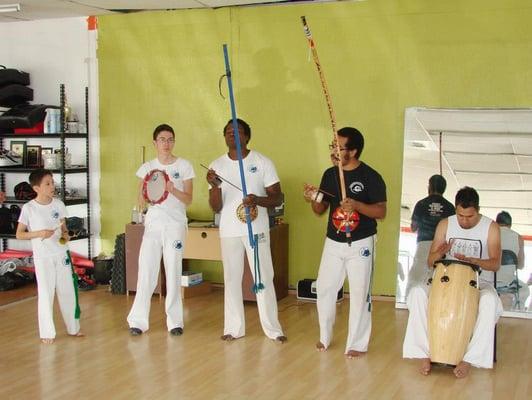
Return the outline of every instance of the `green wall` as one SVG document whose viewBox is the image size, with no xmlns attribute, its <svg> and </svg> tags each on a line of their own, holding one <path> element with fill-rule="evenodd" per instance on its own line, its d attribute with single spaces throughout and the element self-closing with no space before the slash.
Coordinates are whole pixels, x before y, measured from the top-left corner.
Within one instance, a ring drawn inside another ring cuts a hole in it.
<svg viewBox="0 0 532 400">
<path fill-rule="evenodd" d="M 194 183 L 194 202 L 189 208 L 189 217 L 199 219 L 212 217 L 207 204 L 207 187 L 200 163 L 207 164 L 226 150 L 220 130 L 230 115 L 229 102 L 219 96 L 218 79 L 224 72 L 222 44 L 229 44 L 238 114 L 250 123 L 253 131 L 251 146 L 269 156 L 276 164 L 286 198 L 286 220 L 290 225 L 290 284 L 294 286 L 298 279 L 316 276 L 325 232 L 326 218 L 316 218 L 301 196 L 303 182 L 319 183 L 322 171 L 329 166 L 327 144 L 332 140 L 328 114 L 315 67 L 311 60 L 299 17 L 305 15 L 314 35 L 333 101 L 339 127 L 349 125 L 359 128 L 365 135 L 367 143 L 362 158 L 382 174 L 388 186 L 388 216 L 379 228 L 374 294 L 394 295 L 399 228 L 404 109 L 411 106 L 450 107 L 518 107 L 531 105 L 532 73 L 532 2 L 524 0 L 451 0 L 444 2 L 421 0 L 371 0 L 363 2 L 350 2 L 155 12 L 99 17 L 99 65 L 100 99 L 102 238 L 105 251 L 112 251 L 115 235 L 123 231 L 135 201 L 137 184 L 134 174 L 141 161 L 140 146 L 147 146 L 146 159 L 154 156 L 150 134 L 157 124 L 164 122 L 173 125 L 177 132 L 176 153 L 192 161 L 198 176 Z M 202 269 L 208 279 L 222 282 L 221 264 L 217 263 L 198 263 L 193 267 Z"/>
</svg>

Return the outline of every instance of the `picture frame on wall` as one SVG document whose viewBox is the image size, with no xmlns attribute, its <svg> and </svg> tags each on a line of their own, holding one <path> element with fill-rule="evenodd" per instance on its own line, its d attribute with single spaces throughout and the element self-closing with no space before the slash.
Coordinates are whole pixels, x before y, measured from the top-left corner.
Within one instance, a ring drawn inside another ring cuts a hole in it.
<svg viewBox="0 0 532 400">
<path fill-rule="evenodd" d="M 50 163 L 50 160 L 47 160 L 46 157 L 47 154 L 54 154 L 54 149 L 51 147 L 42 147 L 41 150 L 41 165 L 43 168 L 50 169 L 55 169 L 55 156 L 54 158 L 54 162 Z"/>
<path fill-rule="evenodd" d="M 41 165 L 42 156 L 41 155 L 41 146 L 35 145 L 29 145 L 27 146 L 26 147 L 26 166 L 28 167 L 32 167 L 39 168 Z"/>
<path fill-rule="evenodd" d="M 12 140 L 14 141 L 10 141 L 10 151 L 11 151 L 22 157 L 22 166 L 26 165 L 26 145 L 27 147 L 26 141 L 18 141 Z"/>
<path fill-rule="evenodd" d="M 41 150 L 41 157 L 45 154 L 53 154 L 53 148 L 49 147 L 42 147 Z"/>
</svg>

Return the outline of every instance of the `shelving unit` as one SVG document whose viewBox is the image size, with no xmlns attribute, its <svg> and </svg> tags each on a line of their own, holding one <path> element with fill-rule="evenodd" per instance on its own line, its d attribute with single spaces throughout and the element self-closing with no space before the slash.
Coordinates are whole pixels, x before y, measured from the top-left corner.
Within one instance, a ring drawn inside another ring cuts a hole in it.
<svg viewBox="0 0 532 400">
<path fill-rule="evenodd" d="M 87 240 L 87 250 L 88 258 L 92 259 L 91 232 L 90 182 L 90 173 L 89 164 L 90 160 L 89 137 L 90 128 L 89 123 L 89 115 L 88 88 L 85 88 L 85 125 L 88 131 L 84 133 L 71 133 L 65 132 L 66 123 L 65 108 L 66 101 L 65 88 L 64 84 L 60 84 L 60 108 L 61 112 L 60 121 L 60 133 L 48 134 L 18 134 L 10 133 L 0 134 L 0 149 L 4 149 L 4 139 L 36 139 L 49 141 L 50 140 L 59 140 L 59 147 L 61 151 L 61 157 L 60 168 L 50 170 L 55 174 L 60 174 L 60 184 L 61 192 L 60 199 L 68 206 L 86 204 L 86 224 L 87 234 L 78 236 L 71 240 Z M 85 140 L 85 165 L 81 166 L 65 167 L 66 140 Z M 86 192 L 86 196 L 81 196 L 67 197 L 65 189 L 66 187 L 66 176 L 70 174 L 85 174 Z M 32 167 L 23 167 L 0 167 L 0 190 L 6 193 L 6 174 L 28 174 L 37 169 Z M 7 249 L 7 239 L 15 239 L 15 234 L 0 234 L 0 238 L 2 242 L 2 249 Z M 23 204 L 27 202 L 26 200 L 19 200 L 12 196 L 6 196 L 5 204 Z"/>
</svg>

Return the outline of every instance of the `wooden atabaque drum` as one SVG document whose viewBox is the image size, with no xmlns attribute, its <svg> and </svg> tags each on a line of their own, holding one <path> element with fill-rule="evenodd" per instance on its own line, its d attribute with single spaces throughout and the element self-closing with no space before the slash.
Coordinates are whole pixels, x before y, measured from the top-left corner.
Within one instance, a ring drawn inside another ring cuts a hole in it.
<svg viewBox="0 0 532 400">
<path fill-rule="evenodd" d="M 479 266 L 456 260 L 441 260 L 436 262 L 432 280 L 428 306 L 428 327 L 430 360 L 434 362 L 455 365 L 462 361 L 473 332 L 477 317 L 479 300 L 478 277 Z"/>
</svg>

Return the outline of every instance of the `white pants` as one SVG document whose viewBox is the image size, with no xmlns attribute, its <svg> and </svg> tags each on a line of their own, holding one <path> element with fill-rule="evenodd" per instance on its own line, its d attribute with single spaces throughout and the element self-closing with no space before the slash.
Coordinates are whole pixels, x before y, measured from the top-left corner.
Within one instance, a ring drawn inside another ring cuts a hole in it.
<svg viewBox="0 0 532 400">
<path fill-rule="evenodd" d="M 419 241 L 417 245 L 416 251 L 413 262 L 408 274 L 408 279 L 406 291 L 406 296 L 408 296 L 411 288 L 417 285 L 421 285 L 425 284 L 430 277 L 432 273 L 432 268 L 428 268 L 428 257 L 432 243 L 432 241 Z"/>
<path fill-rule="evenodd" d="M 66 253 L 61 255 L 37 259 L 34 259 L 36 277 L 38 288 L 38 317 L 40 338 L 45 339 L 55 339 L 56 333 L 53 317 L 54 296 L 56 292 L 61 312 L 68 334 L 73 335 L 77 334 L 80 329 L 79 319 L 75 319 L 75 312 L 76 304 L 74 283 L 70 264 L 66 262 Z"/>
<path fill-rule="evenodd" d="M 349 285 L 350 305 L 348 334 L 345 352 L 352 350 L 363 352 L 367 351 L 371 330 L 371 313 L 367 299 L 372 271 L 374 255 L 375 235 L 353 242 L 350 247 L 347 243 L 342 243 L 326 238 L 321 260 L 317 281 L 317 306 L 320 329 L 320 342 L 327 348 L 332 340 L 333 330 L 335 319 L 337 295 L 344 283 L 347 274 Z"/>
<path fill-rule="evenodd" d="M 463 360 L 476 367 L 483 368 L 493 368 L 494 333 L 495 325 L 503 310 L 501 302 L 493 286 L 487 282 L 480 281 L 480 294 L 478 314 L 472 337 L 466 350 Z M 428 335 L 428 304 L 429 284 L 413 287 L 407 299 L 407 304 L 409 311 L 409 318 L 403 346 L 403 358 L 430 358 Z"/>
<path fill-rule="evenodd" d="M 248 236 L 221 238 L 221 248 L 224 273 L 224 335 L 230 335 L 237 339 L 245 335 L 245 320 L 242 290 L 242 283 L 244 267 L 244 257 L 246 253 L 252 276 L 255 282 L 254 259 L 254 251 L 250 246 Z M 273 280 L 274 274 L 270 246 L 269 232 L 265 232 L 263 239 L 259 239 L 259 258 L 261 278 L 265 288 L 259 291 L 256 295 L 258 309 L 261 326 L 266 336 L 273 339 L 284 335 L 278 319 L 277 300 Z"/>
<path fill-rule="evenodd" d="M 157 283 L 160 267 L 161 256 L 163 257 L 166 280 L 166 295 L 165 306 L 167 317 L 166 323 L 168 331 L 174 328 L 184 326 L 183 317 L 183 308 L 181 294 L 182 261 L 186 234 L 186 223 L 176 223 L 168 226 L 154 228 L 146 227 L 143 237 L 139 255 L 139 265 L 137 287 L 134 303 L 127 318 L 129 326 L 141 329 L 143 332 L 149 330 L 149 318 L 151 299 Z"/>
</svg>

